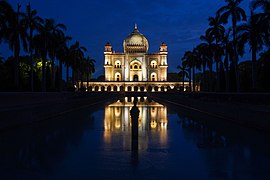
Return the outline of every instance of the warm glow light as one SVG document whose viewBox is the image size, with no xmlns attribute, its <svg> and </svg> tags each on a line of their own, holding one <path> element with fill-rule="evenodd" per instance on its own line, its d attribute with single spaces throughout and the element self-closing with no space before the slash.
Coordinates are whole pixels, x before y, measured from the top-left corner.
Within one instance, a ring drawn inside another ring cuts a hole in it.
<svg viewBox="0 0 270 180">
<path fill-rule="evenodd" d="M 168 47 L 165 43 L 161 43 L 158 51 L 154 53 L 148 53 L 149 44 L 147 39 L 140 33 L 138 29 L 134 29 L 131 34 L 127 36 L 123 43 L 124 52 L 119 51 L 117 52 L 113 51 L 113 45 L 107 42 L 104 46 L 104 59 L 105 81 L 97 82 L 91 81 L 87 83 L 91 88 L 92 86 L 92 91 L 99 91 L 97 92 L 106 91 L 114 92 L 116 91 L 147 92 L 149 91 L 154 92 L 159 92 L 163 91 L 166 92 L 171 89 L 183 90 L 177 87 L 182 86 L 181 82 L 167 82 L 168 54 Z M 195 90 L 199 91 L 201 89 L 197 84 Z M 39 61 L 38 66 L 40 66 L 43 64 Z M 185 82 L 185 85 L 188 85 L 188 82 Z M 86 86 L 86 82 L 82 83 Z M 185 86 L 185 91 L 187 90 Z"/>
<path fill-rule="evenodd" d="M 161 122 L 161 128 L 163 129 L 167 129 L 167 122 Z"/>
<path fill-rule="evenodd" d="M 115 126 L 118 130 L 121 126 L 121 124 L 120 119 L 117 119 L 115 122 Z"/>
<path fill-rule="evenodd" d="M 127 136 L 129 137 L 131 132 L 132 127 L 132 123 L 130 113 L 131 108 L 133 107 L 134 97 L 130 97 L 131 102 L 128 102 L 128 97 L 124 97 L 123 101 L 117 101 L 113 103 L 108 105 L 105 107 L 104 124 L 104 143 L 110 143 L 115 139 L 111 138 L 114 137 L 113 134 L 121 132 L 125 137 L 122 144 L 126 145 L 130 145 L 130 138 L 126 138 Z M 145 137 L 148 133 L 149 129 L 155 129 L 154 132 L 159 134 L 161 144 L 167 143 L 167 130 L 166 132 L 168 122 L 167 115 L 167 110 L 166 106 L 164 106 L 154 101 L 149 102 L 146 97 L 138 97 L 138 101 L 137 106 L 140 112 L 138 122 L 138 129 L 140 136 L 139 138 Z M 147 146 L 147 141 L 143 140 L 139 140 L 140 146 Z"/>
<path fill-rule="evenodd" d="M 157 122 L 153 120 L 152 120 L 150 124 L 151 128 L 154 129 L 157 127 Z"/>
</svg>

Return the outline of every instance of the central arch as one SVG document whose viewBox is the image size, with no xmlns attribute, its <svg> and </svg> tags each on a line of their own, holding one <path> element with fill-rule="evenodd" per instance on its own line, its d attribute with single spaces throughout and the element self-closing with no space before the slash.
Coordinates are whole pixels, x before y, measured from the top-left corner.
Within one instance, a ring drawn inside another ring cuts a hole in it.
<svg viewBox="0 0 270 180">
<path fill-rule="evenodd" d="M 142 76 L 142 64 L 139 60 L 135 58 L 135 59 L 130 62 L 130 81 L 142 81 L 143 77 Z"/>
</svg>

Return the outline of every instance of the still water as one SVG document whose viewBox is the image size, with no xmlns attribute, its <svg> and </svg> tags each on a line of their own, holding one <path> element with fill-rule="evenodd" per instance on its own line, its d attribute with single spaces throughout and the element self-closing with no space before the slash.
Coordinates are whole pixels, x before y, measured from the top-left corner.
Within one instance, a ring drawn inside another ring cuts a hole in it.
<svg viewBox="0 0 270 180">
<path fill-rule="evenodd" d="M 145 97 L 139 97 L 137 105 L 139 110 L 138 127 L 138 140 L 135 147 L 132 137 L 132 123 L 130 115 L 130 111 L 134 104 L 134 97 L 125 97 L 114 102 L 110 102 L 96 110 L 86 108 L 64 115 L 53 120 L 1 132 L 0 137 L 0 179 L 270 179 L 270 136 L 253 130 L 206 117 L 200 118 L 195 118 L 181 110 L 163 103 L 154 101 Z"/>
</svg>

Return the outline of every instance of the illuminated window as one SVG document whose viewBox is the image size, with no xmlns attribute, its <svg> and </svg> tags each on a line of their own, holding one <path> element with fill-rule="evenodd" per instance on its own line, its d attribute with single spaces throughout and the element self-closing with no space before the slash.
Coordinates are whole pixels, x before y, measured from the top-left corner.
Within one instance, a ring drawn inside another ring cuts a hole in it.
<svg viewBox="0 0 270 180">
<path fill-rule="evenodd" d="M 155 72 L 151 73 L 151 77 L 150 75 L 151 81 L 156 81 L 157 79 L 157 74 Z"/>
<path fill-rule="evenodd" d="M 157 68 L 157 63 L 154 59 L 153 61 L 151 61 L 150 67 L 153 68 Z"/>
<path fill-rule="evenodd" d="M 115 68 L 121 68 L 121 64 L 119 60 L 118 59 L 115 63 Z"/>
</svg>

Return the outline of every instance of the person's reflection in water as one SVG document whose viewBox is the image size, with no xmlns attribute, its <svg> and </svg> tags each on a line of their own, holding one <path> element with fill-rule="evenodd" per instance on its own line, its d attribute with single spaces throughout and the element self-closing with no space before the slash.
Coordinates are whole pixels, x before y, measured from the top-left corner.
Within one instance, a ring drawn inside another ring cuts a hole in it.
<svg viewBox="0 0 270 180">
<path fill-rule="evenodd" d="M 137 106 L 138 98 L 136 97 L 134 97 L 134 105 L 130 111 L 132 126 L 132 137 L 131 135 L 132 141 L 131 147 L 132 149 L 132 155 L 131 153 L 132 163 L 133 165 L 137 166 L 138 162 L 138 124 L 139 114 L 140 112 Z"/>
</svg>

